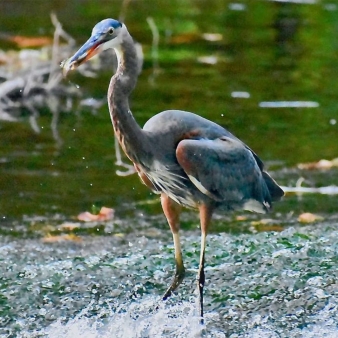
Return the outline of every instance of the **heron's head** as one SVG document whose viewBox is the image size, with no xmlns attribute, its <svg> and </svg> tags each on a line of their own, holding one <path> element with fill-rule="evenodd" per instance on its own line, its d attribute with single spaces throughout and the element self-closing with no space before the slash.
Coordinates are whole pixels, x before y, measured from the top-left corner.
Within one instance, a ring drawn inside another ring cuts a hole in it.
<svg viewBox="0 0 338 338">
<path fill-rule="evenodd" d="M 61 65 L 65 77 L 69 71 L 75 69 L 82 64 L 100 52 L 109 48 L 114 48 L 118 47 L 121 43 L 121 32 L 124 25 L 120 22 L 116 20 L 112 19 L 106 19 L 96 24 L 92 31 L 91 37 L 87 41 L 72 57 L 62 62 Z"/>
</svg>

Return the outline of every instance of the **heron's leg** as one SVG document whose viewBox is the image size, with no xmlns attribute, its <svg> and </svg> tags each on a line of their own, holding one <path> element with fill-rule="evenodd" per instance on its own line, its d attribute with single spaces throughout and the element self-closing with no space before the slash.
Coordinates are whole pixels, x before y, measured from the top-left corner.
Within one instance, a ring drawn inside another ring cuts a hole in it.
<svg viewBox="0 0 338 338">
<path fill-rule="evenodd" d="M 171 199 L 166 195 L 162 193 L 161 196 L 161 202 L 163 210 L 168 222 L 172 232 L 174 244 L 175 252 L 176 270 L 173 281 L 165 293 L 162 299 L 165 300 L 170 297 L 173 291 L 180 285 L 184 278 L 185 272 L 182 256 L 180 240 L 179 235 L 179 216 L 181 208 L 176 202 Z"/>
<path fill-rule="evenodd" d="M 203 324 L 203 290 L 205 282 L 204 263 L 205 265 L 205 256 L 206 238 L 208 230 L 209 225 L 211 220 L 213 208 L 203 204 L 199 207 L 200 216 L 201 234 L 201 243 L 200 260 L 198 273 L 197 280 L 197 284 L 199 295 L 199 306 L 200 310 L 201 324 Z"/>
</svg>

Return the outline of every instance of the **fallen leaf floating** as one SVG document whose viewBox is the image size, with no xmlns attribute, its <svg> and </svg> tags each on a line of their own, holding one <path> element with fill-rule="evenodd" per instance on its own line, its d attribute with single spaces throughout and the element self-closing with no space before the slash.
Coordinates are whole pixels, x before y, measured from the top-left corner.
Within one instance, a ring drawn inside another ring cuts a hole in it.
<svg viewBox="0 0 338 338">
<path fill-rule="evenodd" d="M 98 214 L 93 214 L 87 211 L 82 213 L 81 213 L 77 216 L 78 220 L 86 222 L 97 221 L 107 221 L 113 219 L 114 215 L 114 209 L 108 208 L 103 206 Z"/>
<path fill-rule="evenodd" d="M 282 232 L 284 229 L 284 227 L 280 225 L 256 225 L 255 227 L 256 231 L 261 232 Z"/>
<path fill-rule="evenodd" d="M 330 160 L 323 159 L 317 162 L 303 163 L 298 164 L 298 168 L 301 169 L 313 170 L 314 169 L 321 169 L 326 170 L 330 169 L 334 167 L 338 167 L 338 158 L 336 158 L 330 161 Z"/>
<path fill-rule="evenodd" d="M 323 220 L 323 217 L 310 213 L 303 213 L 298 217 L 298 221 L 302 223 L 314 223 L 312 222 Z"/>
<path fill-rule="evenodd" d="M 244 221 L 248 219 L 247 217 L 242 215 L 239 215 L 235 217 L 236 221 Z"/>
<path fill-rule="evenodd" d="M 270 225 L 276 223 L 273 219 L 261 219 L 257 221 L 253 221 L 252 220 L 251 225 L 257 226 L 255 225 Z"/>
<path fill-rule="evenodd" d="M 59 226 L 60 230 L 67 231 L 72 231 L 76 229 L 80 228 L 80 224 L 72 223 L 66 222 L 68 223 L 64 223 Z"/>
<path fill-rule="evenodd" d="M 271 219 L 263 219 L 256 221 L 252 221 L 251 224 L 256 230 L 260 232 L 264 232 L 273 231 L 280 232 L 284 230 L 284 227 L 278 223 L 278 221 Z"/>
<path fill-rule="evenodd" d="M 46 46 L 52 45 L 53 41 L 54 40 L 50 37 L 42 36 L 33 37 L 16 35 L 11 35 L 4 33 L 0 33 L 0 39 L 6 40 L 16 44 L 18 47 L 23 48 L 41 47 Z"/>
<path fill-rule="evenodd" d="M 199 34 L 193 32 L 191 33 L 185 33 L 178 35 L 171 36 L 170 41 L 170 43 L 175 44 L 181 44 L 190 43 L 194 41 L 198 41 L 200 38 Z"/>
<path fill-rule="evenodd" d="M 47 243 L 56 243 L 68 241 L 79 242 L 83 241 L 82 240 L 80 237 L 73 234 L 64 234 L 62 235 L 49 235 L 45 236 L 42 240 L 42 242 Z"/>
</svg>

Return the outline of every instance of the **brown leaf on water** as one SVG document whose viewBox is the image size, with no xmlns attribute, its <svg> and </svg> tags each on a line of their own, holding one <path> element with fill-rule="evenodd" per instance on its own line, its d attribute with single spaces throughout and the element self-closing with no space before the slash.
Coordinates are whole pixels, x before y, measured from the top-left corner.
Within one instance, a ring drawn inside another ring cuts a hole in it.
<svg viewBox="0 0 338 338">
<path fill-rule="evenodd" d="M 268 232 L 272 231 L 277 232 L 282 232 L 284 229 L 284 227 L 280 225 L 259 225 L 261 226 L 256 226 L 256 230 L 259 232 Z"/>
<path fill-rule="evenodd" d="M 247 220 L 247 217 L 242 215 L 239 215 L 235 217 L 236 221 L 243 221 Z"/>
<path fill-rule="evenodd" d="M 59 226 L 60 230 L 73 231 L 74 229 L 78 229 L 80 226 L 79 224 L 75 223 L 64 223 Z"/>
<path fill-rule="evenodd" d="M 330 161 L 330 160 L 323 159 L 317 162 L 303 163 L 298 164 L 298 168 L 301 169 L 311 170 L 318 169 L 326 170 L 330 169 L 334 167 L 338 167 L 338 158 L 336 158 Z"/>
<path fill-rule="evenodd" d="M 275 220 L 271 219 L 261 219 L 257 221 L 252 221 L 251 224 L 254 225 L 266 225 L 275 223 Z"/>
<path fill-rule="evenodd" d="M 85 212 L 81 213 L 77 216 L 78 220 L 86 222 L 97 221 L 107 221 L 113 219 L 114 215 L 114 209 L 108 208 L 103 206 L 98 214 L 93 214 L 87 211 L 88 212 Z"/>
<path fill-rule="evenodd" d="M 264 232 L 273 231 L 280 232 L 284 230 L 284 227 L 278 223 L 277 222 L 276 220 L 270 219 L 260 219 L 262 220 L 251 222 L 252 227 L 253 225 L 255 229 L 260 232 Z"/>
<path fill-rule="evenodd" d="M 120 238 L 125 237 L 125 233 L 116 233 L 112 236 L 118 237 L 122 237 Z"/>
<path fill-rule="evenodd" d="M 80 237 L 73 234 L 64 234 L 62 235 L 48 235 L 43 238 L 42 237 L 42 242 L 45 243 L 56 243 L 68 241 L 79 242 L 83 241 L 82 240 Z"/>
<path fill-rule="evenodd" d="M 16 35 L 15 36 L 7 35 L 3 34 L 1 37 L 5 40 L 15 43 L 18 47 L 23 48 L 41 47 L 46 46 L 52 45 L 53 41 L 54 40 L 50 37 L 43 36 L 39 37 L 32 37 Z"/>
<path fill-rule="evenodd" d="M 23 48 L 41 47 L 45 46 L 52 45 L 53 41 L 54 40 L 50 37 L 44 36 L 37 36 L 33 37 L 18 35 L 12 35 L 5 33 L 1 33 L 0 31 L 0 39 L 8 41 L 16 44 L 18 47 Z"/>
<path fill-rule="evenodd" d="M 318 215 L 317 215 L 310 213 L 303 213 L 298 217 L 298 221 L 302 223 L 314 223 L 312 222 L 323 220 L 324 218 Z"/>
<path fill-rule="evenodd" d="M 175 44 L 181 44 L 190 43 L 194 41 L 196 41 L 200 39 L 200 35 L 196 33 L 181 33 L 183 34 L 171 36 L 170 43 Z"/>
</svg>

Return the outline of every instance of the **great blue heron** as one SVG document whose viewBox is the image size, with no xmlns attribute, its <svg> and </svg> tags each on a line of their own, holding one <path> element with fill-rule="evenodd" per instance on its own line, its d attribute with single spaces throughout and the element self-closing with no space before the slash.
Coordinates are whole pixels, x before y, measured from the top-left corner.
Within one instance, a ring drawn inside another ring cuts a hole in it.
<svg viewBox="0 0 338 338">
<path fill-rule="evenodd" d="M 175 250 L 176 270 L 173 281 L 163 296 L 163 300 L 167 299 L 183 280 L 185 273 L 179 235 L 179 217 L 181 206 L 199 209 L 201 233 L 201 249 L 197 281 L 199 293 L 199 304 L 201 320 L 203 322 L 203 289 L 205 282 L 204 268 L 206 239 L 212 215 L 215 210 L 228 211 L 241 209 L 263 213 L 271 210 L 271 202 L 280 199 L 284 193 L 274 180 L 263 170 L 263 163 L 249 147 L 221 126 L 204 118 L 189 112 L 177 110 L 166 110 L 152 117 L 142 129 L 135 120 L 130 110 L 128 98 L 135 86 L 138 77 L 136 52 L 132 38 L 124 24 L 114 19 L 106 19 L 96 24 L 88 41 L 69 59 L 63 63 L 64 75 L 100 52 L 109 48 L 114 48 L 118 59 L 118 69 L 111 79 L 108 91 L 108 102 L 110 114 L 115 133 L 122 148 L 127 156 L 133 163 L 142 182 L 155 192 L 160 194 L 162 207 L 172 232 Z"/>
</svg>

